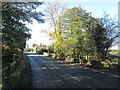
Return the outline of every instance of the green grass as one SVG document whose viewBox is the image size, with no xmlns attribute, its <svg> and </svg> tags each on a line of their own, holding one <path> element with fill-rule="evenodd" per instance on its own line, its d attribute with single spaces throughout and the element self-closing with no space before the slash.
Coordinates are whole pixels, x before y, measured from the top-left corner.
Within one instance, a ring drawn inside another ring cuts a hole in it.
<svg viewBox="0 0 120 90">
<path fill-rule="evenodd" d="M 3 83 L 4 81 L 3 85 L 3 90 L 4 90 L 4 88 L 31 88 L 32 84 L 32 80 L 31 67 L 27 56 L 24 54 L 23 56 L 22 54 L 22 59 L 23 59 L 19 66 L 18 67 L 15 71 L 15 72 L 9 75 L 3 77 Z"/>
<path fill-rule="evenodd" d="M 118 60 L 120 60 L 118 58 L 114 58 L 113 60 L 112 58 L 112 64 L 118 64 Z M 108 63 L 107 63 L 103 61 L 100 62 L 105 66 L 103 67 L 109 67 Z"/>
<path fill-rule="evenodd" d="M 120 55 L 120 51 L 116 50 L 113 50 L 108 53 L 111 55 L 115 55 L 119 56 Z"/>
<path fill-rule="evenodd" d="M 118 64 L 118 60 L 120 60 L 118 58 L 114 58 L 113 60 L 112 58 L 112 64 Z"/>
</svg>

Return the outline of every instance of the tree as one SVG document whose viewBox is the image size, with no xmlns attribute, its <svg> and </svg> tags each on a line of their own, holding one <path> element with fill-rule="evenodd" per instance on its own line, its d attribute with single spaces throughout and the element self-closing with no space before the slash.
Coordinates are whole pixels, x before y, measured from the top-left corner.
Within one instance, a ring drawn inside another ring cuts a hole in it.
<svg viewBox="0 0 120 90">
<path fill-rule="evenodd" d="M 2 28 L 3 38 L 2 37 L 3 48 L 8 47 L 12 50 L 16 50 L 21 49 L 22 52 L 25 47 L 26 41 L 26 40 L 30 38 L 31 34 L 29 33 L 30 29 L 25 26 L 24 22 L 32 23 L 33 18 L 34 19 L 38 21 L 39 23 L 45 21 L 40 17 L 44 15 L 40 12 L 37 12 L 36 9 L 39 5 L 42 5 L 42 2 L 33 2 L 35 3 L 31 2 L 2 2 L 2 20 L 3 20 L 2 24 Z M 3 53 L 4 55 L 4 50 L 6 49 L 3 49 Z"/>
<path fill-rule="evenodd" d="M 47 12 L 47 16 L 49 19 L 51 23 L 51 24 L 54 28 L 54 32 L 50 33 L 50 35 L 52 38 L 51 39 L 55 41 L 54 44 L 54 48 L 56 56 L 55 54 L 56 58 L 59 54 L 60 58 L 63 54 L 62 45 L 63 40 L 61 30 L 61 16 L 65 10 L 66 8 L 64 4 L 60 4 L 59 2 L 55 2 L 53 3 L 49 3 L 48 7 L 46 11 Z"/>
<path fill-rule="evenodd" d="M 34 47 L 38 46 L 35 42 L 34 44 L 33 42 L 32 47 Z"/>
<path fill-rule="evenodd" d="M 86 49 L 86 53 L 87 59 L 89 59 L 89 55 L 93 61 L 94 60 L 97 58 L 96 46 L 95 41 L 95 36 L 94 38 L 95 34 L 97 36 L 95 33 L 97 29 L 96 28 L 96 27 L 99 22 L 100 21 L 96 20 L 98 19 L 91 16 L 90 18 L 89 16 L 89 18 L 85 20 L 84 27 L 87 29 L 83 32 L 85 32 L 84 35 L 84 41 L 85 45 L 84 46 Z M 98 41 L 97 39 L 96 41 Z"/>
<path fill-rule="evenodd" d="M 88 47 L 88 51 L 90 51 L 92 55 L 94 55 L 93 59 L 98 59 L 96 60 L 105 59 L 109 49 L 114 41 L 116 40 L 118 36 L 119 36 L 117 32 L 118 32 L 117 29 L 119 27 L 117 21 L 115 19 L 109 18 L 109 14 L 106 14 L 106 12 L 103 18 L 97 18 L 99 19 L 91 18 L 92 19 L 88 20 L 88 24 L 84 25 L 87 27 L 88 27 L 87 32 L 86 31 L 87 35 L 86 40 L 87 38 L 86 46 Z M 92 44 L 90 43 L 91 41 L 92 43 Z"/>
<path fill-rule="evenodd" d="M 57 11 L 57 15 L 55 11 L 56 10 L 59 10 L 55 8 L 56 9 L 55 10 L 53 8 L 50 10 L 54 10 L 54 11 L 48 15 L 51 15 L 51 17 L 50 17 L 53 22 L 52 24 L 54 25 L 55 32 L 50 33 L 51 39 L 54 40 L 54 49 L 56 53 L 56 57 L 58 55 L 62 57 L 69 56 L 74 58 L 78 58 L 81 56 L 85 56 L 86 54 L 87 58 L 88 59 L 89 59 L 88 57 L 91 56 L 91 60 L 98 60 L 103 59 L 106 57 L 108 50 L 111 46 L 113 41 L 119 36 L 117 32 L 118 23 L 117 22 L 113 20 L 108 18 L 108 15 L 106 15 L 102 18 L 101 19 L 97 18 L 91 16 L 91 13 L 87 12 L 80 7 L 73 7 L 75 8 L 68 9 L 61 14 L 61 17 Z M 59 15 L 56 19 L 55 15 L 56 16 Z"/>
<path fill-rule="evenodd" d="M 101 40 L 102 44 L 102 48 L 101 49 L 103 48 L 103 51 L 101 52 L 102 56 L 103 59 L 107 57 L 106 56 L 108 53 L 109 48 L 113 45 L 118 38 L 120 36 L 118 32 L 118 28 L 120 27 L 119 24 L 115 18 L 110 18 L 110 15 L 105 13 L 104 12 L 104 16 L 101 18 L 100 19 L 101 23 L 100 24 L 102 27 L 101 31 L 102 30 L 104 30 L 104 32 L 101 37 L 102 37 L 102 42 Z"/>
<path fill-rule="evenodd" d="M 87 27 L 84 25 L 88 24 L 87 21 L 91 18 L 92 18 L 90 14 L 91 13 L 88 13 L 80 7 L 76 7 L 69 9 L 65 11 L 63 16 L 61 17 L 63 17 L 62 24 L 63 26 L 62 27 L 65 45 L 66 49 L 69 51 L 70 57 L 72 54 L 72 57 L 77 58 L 86 54 L 86 49 L 85 44 L 86 40 L 85 42 L 86 35 L 85 35 L 87 31 Z"/>
</svg>

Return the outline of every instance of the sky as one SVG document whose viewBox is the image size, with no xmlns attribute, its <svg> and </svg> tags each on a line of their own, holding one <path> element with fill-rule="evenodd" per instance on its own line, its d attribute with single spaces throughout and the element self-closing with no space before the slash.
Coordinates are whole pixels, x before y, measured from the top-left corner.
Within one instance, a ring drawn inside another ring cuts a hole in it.
<svg viewBox="0 0 120 90">
<path fill-rule="evenodd" d="M 75 7 L 80 5 L 84 10 L 87 10 L 87 12 L 91 12 L 93 17 L 100 18 L 103 16 L 104 12 L 105 11 L 110 14 L 110 16 L 114 18 L 115 16 L 117 20 L 118 18 L 118 2 L 119 0 L 95 0 L 97 1 L 93 0 L 88 0 L 90 1 L 86 0 L 65 0 L 65 1 L 63 0 L 62 3 L 64 2 L 68 4 L 68 8 L 70 8 Z M 27 27 L 31 29 L 32 29 L 31 34 L 32 34 L 32 38 L 27 41 L 27 44 L 29 44 L 29 46 L 32 46 L 33 43 L 35 43 L 39 45 L 41 43 L 48 45 L 52 43 L 51 42 L 49 39 L 49 35 L 46 33 L 42 31 L 50 32 L 48 31 L 53 28 L 50 27 L 52 26 L 50 26 L 48 21 L 44 22 L 46 23 L 41 24 L 37 23 L 38 22 L 34 20 L 33 23 L 34 24 L 26 24 Z M 40 8 L 39 10 L 44 11 L 44 8 Z M 56 1 L 54 0 L 49 0 L 49 2 Z M 45 7 L 46 4 L 42 4 L 44 5 L 40 7 Z M 48 2 L 48 0 L 44 0 L 44 2 Z"/>
</svg>

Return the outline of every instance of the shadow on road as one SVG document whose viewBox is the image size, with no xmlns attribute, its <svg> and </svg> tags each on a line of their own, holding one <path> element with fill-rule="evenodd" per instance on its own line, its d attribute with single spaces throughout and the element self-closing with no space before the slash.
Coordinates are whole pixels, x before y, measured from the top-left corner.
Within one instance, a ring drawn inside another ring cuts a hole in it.
<svg viewBox="0 0 120 90">
<path fill-rule="evenodd" d="M 88 69 L 83 68 L 79 66 L 78 67 L 74 66 L 70 66 L 69 63 L 65 62 L 62 62 L 58 60 L 47 58 L 44 55 L 33 52 L 25 52 L 28 56 L 30 60 L 32 68 L 33 74 L 33 87 L 42 88 L 51 88 L 49 87 L 56 88 L 88 88 L 117 88 L 119 87 L 118 78 L 114 78 L 110 76 L 104 74 L 96 73 L 98 72 L 93 72 Z"/>
</svg>

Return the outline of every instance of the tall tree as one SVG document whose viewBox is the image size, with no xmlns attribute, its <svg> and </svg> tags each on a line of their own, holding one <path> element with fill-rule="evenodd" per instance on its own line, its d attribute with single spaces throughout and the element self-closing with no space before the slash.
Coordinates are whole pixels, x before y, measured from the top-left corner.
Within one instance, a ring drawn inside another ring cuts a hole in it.
<svg viewBox="0 0 120 90">
<path fill-rule="evenodd" d="M 65 5 L 58 2 L 53 2 L 55 3 L 49 3 L 48 6 L 47 11 L 46 9 L 48 19 L 49 19 L 51 24 L 54 28 L 54 32 L 50 33 L 50 35 L 52 38 L 51 39 L 55 41 L 54 44 L 54 48 L 56 56 L 55 54 L 56 58 L 58 55 L 61 56 L 63 55 L 62 44 L 63 41 L 61 29 L 61 16 L 66 9 L 66 6 Z"/>
<path fill-rule="evenodd" d="M 87 35 L 88 33 L 87 38 L 89 42 L 89 44 L 87 41 L 87 45 L 89 48 L 89 50 L 94 57 L 92 58 L 95 59 L 105 59 L 106 56 L 110 47 L 112 46 L 112 43 L 117 39 L 118 35 L 119 37 L 117 29 L 119 26 L 116 20 L 111 18 L 110 19 L 108 14 L 105 14 L 103 18 L 95 19 L 96 18 L 91 18 L 90 21 L 88 19 L 88 24 L 85 25 L 87 28 L 88 26 Z M 92 43 L 92 44 L 90 43 L 91 41 Z"/>
<path fill-rule="evenodd" d="M 74 58 L 77 57 L 78 59 L 81 54 L 81 56 L 86 54 L 86 48 L 84 44 L 85 44 L 85 38 L 84 40 L 85 36 L 86 30 L 87 29 L 85 25 L 88 23 L 86 21 L 91 18 L 91 17 L 90 13 L 88 13 L 80 7 L 73 7 L 75 8 L 68 9 L 68 10 L 64 12 L 63 18 L 62 22 L 63 20 L 62 25 L 63 25 L 62 28 L 64 36 L 64 40 L 66 44 L 64 45 L 67 47 L 68 51 L 71 50 L 69 51 L 73 53 L 71 53 Z"/>
<path fill-rule="evenodd" d="M 43 15 L 41 12 L 37 12 L 36 9 L 38 6 L 42 5 L 42 2 L 2 2 L 2 30 L 3 36 L 2 40 L 3 44 L 3 49 L 4 47 L 4 46 L 8 46 L 9 48 L 15 50 L 13 49 L 17 49 L 17 48 L 22 50 L 22 52 L 24 48 L 26 43 L 26 40 L 30 38 L 30 32 L 29 34 L 30 29 L 25 26 L 24 22 L 32 23 L 33 19 L 37 20 L 39 23 L 44 21 L 45 20 L 41 19 Z"/>
<path fill-rule="evenodd" d="M 101 43 L 102 41 L 102 46 L 101 50 L 103 47 L 103 51 L 101 52 L 102 54 L 102 58 L 104 59 L 108 53 L 109 48 L 113 45 L 114 45 L 114 42 L 115 44 L 117 40 L 120 35 L 119 36 L 118 29 L 120 26 L 117 20 L 115 19 L 117 18 L 110 18 L 110 15 L 106 13 L 103 14 L 105 15 L 101 18 L 100 19 L 101 23 L 100 24 L 101 28 L 102 26 L 101 31 L 102 29 L 104 33 L 101 35 L 102 39 Z"/>
</svg>

